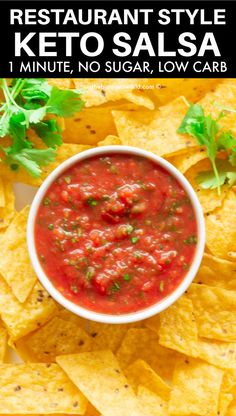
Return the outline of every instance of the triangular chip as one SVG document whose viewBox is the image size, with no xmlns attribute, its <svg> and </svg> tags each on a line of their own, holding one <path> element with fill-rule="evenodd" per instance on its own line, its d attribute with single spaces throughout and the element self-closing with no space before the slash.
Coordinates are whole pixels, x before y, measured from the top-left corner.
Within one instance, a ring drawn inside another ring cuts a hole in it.
<svg viewBox="0 0 236 416">
<path fill-rule="evenodd" d="M 12 339 L 15 340 L 20 338 L 32 331 L 38 328 L 49 320 L 57 310 L 56 304 L 50 296 L 42 287 L 38 282 L 37 282 L 28 298 L 24 303 L 20 303 L 15 297 L 2 277 L 0 275 L 0 315 Z"/>
<path fill-rule="evenodd" d="M 61 413 L 79 415 L 83 415 L 86 409 L 87 401 L 57 364 L 38 364 L 0 364 L 0 404 L 0 414 L 6 413 L 11 415 L 20 414 L 50 414 Z"/>
<path fill-rule="evenodd" d="M 139 409 L 139 404 L 132 389 L 120 368 L 116 358 L 110 350 L 102 350 L 101 351 L 61 356 L 57 357 L 57 362 L 73 382 L 97 410 L 104 416 L 140 416 L 144 414 Z"/>
<path fill-rule="evenodd" d="M 4 243 L 1 247 L 0 266 L 0 272 L 16 297 L 20 302 L 24 302 L 30 293 L 37 279 L 36 275 L 31 264 L 29 257 L 26 239 L 26 229 L 29 210 L 28 206 L 15 216 L 15 217 L 2 238 Z"/>
<path fill-rule="evenodd" d="M 177 363 L 174 373 L 173 380 L 173 389 L 171 392 L 169 406 L 169 415 L 190 415 L 194 414 L 202 416 L 211 416 L 217 414 L 221 383 L 222 383 L 223 371 L 213 366 L 198 360 L 191 358 L 181 358 Z"/>
<path fill-rule="evenodd" d="M 195 283 L 204 284 L 211 286 L 220 287 L 225 289 L 236 290 L 236 262 L 231 261 L 219 258 L 207 253 L 205 253 L 199 270 L 195 279 Z"/>
<path fill-rule="evenodd" d="M 136 392 L 139 385 L 146 387 L 153 392 L 159 396 L 164 400 L 168 400 L 170 393 L 170 386 L 150 367 L 145 361 L 138 359 L 127 368 L 125 370 L 125 374 L 129 382 Z"/>
<path fill-rule="evenodd" d="M 136 112 L 114 111 L 113 113 L 115 122 L 119 137 L 124 145 L 136 146 L 152 152 L 160 156 L 168 156 L 181 152 L 185 152 L 187 148 L 196 147 L 196 140 L 189 136 L 177 134 L 177 130 L 188 108 L 188 105 L 184 99 L 180 98 L 157 111 L 151 112 Z"/>
<path fill-rule="evenodd" d="M 221 288 L 211 287 L 206 285 L 192 284 L 188 290 L 188 295 L 192 301 L 194 306 L 194 313 L 196 318 L 199 334 L 201 336 L 206 338 L 215 339 L 227 342 L 236 342 L 236 327 L 235 323 L 236 303 L 236 291 L 226 290 Z"/>
<path fill-rule="evenodd" d="M 123 369 L 129 366 L 134 360 L 141 359 L 147 362 L 152 368 L 155 371 L 165 380 L 171 380 L 176 360 L 179 355 L 178 353 L 169 349 L 162 347 L 158 342 L 158 337 L 156 333 L 152 331 L 147 328 L 137 328 L 129 329 L 126 334 L 120 347 L 117 352 L 117 357 Z"/>
<path fill-rule="evenodd" d="M 79 352 L 87 351 L 91 350 L 92 338 L 81 328 L 77 326 L 74 322 L 66 321 L 58 317 L 55 317 L 41 328 L 38 330 L 19 340 L 16 344 L 16 349 L 25 361 L 42 362 L 55 362 L 56 356 L 63 354 L 69 354 Z"/>
<path fill-rule="evenodd" d="M 149 416 L 166 416 L 168 412 L 168 403 L 152 391 L 151 391 L 147 388 L 146 387 L 141 385 L 138 389 L 138 393 L 137 395 L 143 414 L 147 414 Z"/>
<path fill-rule="evenodd" d="M 1 198 L 0 215 L 0 230 L 4 229 L 8 226 L 12 219 L 14 215 L 15 211 L 14 202 L 15 204 L 15 199 L 13 191 L 12 184 L 7 181 L 4 177 L 1 178 L 2 194 Z M 5 170 L 8 167 L 4 164 Z"/>
<path fill-rule="evenodd" d="M 235 211 L 236 203 L 236 195 L 232 190 L 227 193 L 222 206 L 213 212 L 208 215 L 206 219 L 206 242 L 207 246 L 211 253 L 217 256 L 222 258 L 231 259 L 230 252 L 236 252 L 236 209 Z"/>
</svg>

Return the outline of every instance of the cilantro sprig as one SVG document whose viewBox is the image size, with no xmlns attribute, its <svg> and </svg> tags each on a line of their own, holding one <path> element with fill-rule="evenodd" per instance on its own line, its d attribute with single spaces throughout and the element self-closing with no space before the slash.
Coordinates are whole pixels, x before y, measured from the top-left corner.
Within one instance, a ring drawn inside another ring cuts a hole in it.
<svg viewBox="0 0 236 416">
<path fill-rule="evenodd" d="M 220 112 L 217 118 L 214 118 L 210 115 L 205 115 L 203 107 L 198 104 L 191 104 L 177 131 L 180 134 L 188 134 L 196 139 L 199 145 L 205 147 L 207 154 L 212 166 L 212 170 L 201 172 L 196 179 L 200 186 L 204 189 L 213 189 L 217 188 L 219 195 L 221 192 L 221 186 L 225 184 L 231 186 L 236 183 L 236 140 L 231 131 L 222 131 L 219 122 L 226 114 L 222 111 Z"/>
<path fill-rule="evenodd" d="M 27 79 L 25 78 L 14 78 L 9 85 L 6 79 L 0 79 L 0 87 L 3 93 L 5 101 L 1 103 L 0 112 L 0 137 L 10 136 L 12 140 L 10 146 L 6 147 L 0 147 L 6 156 L 5 161 L 14 171 L 21 167 L 34 177 L 39 177 L 41 173 L 41 167 L 53 161 L 56 156 L 56 148 L 62 144 L 62 133 L 59 121 L 59 117 L 70 117 L 83 108 L 84 103 L 81 99 L 80 90 L 62 90 L 58 87 L 49 85 L 46 79 L 40 78 Z M 34 144 L 30 139 L 30 129 L 34 131 L 44 144 L 44 148 L 41 149 L 35 148 Z"/>
</svg>

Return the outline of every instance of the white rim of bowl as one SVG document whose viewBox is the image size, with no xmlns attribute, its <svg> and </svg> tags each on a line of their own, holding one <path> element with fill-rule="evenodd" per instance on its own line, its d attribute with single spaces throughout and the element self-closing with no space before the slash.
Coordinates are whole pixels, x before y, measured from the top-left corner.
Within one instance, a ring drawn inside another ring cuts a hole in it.
<svg viewBox="0 0 236 416">
<path fill-rule="evenodd" d="M 34 269 L 41 283 L 51 296 L 61 305 L 73 313 L 89 320 L 103 323 L 118 324 L 135 322 L 146 319 L 163 311 L 175 302 L 187 289 L 193 280 L 199 268 L 203 256 L 205 244 L 205 226 L 203 212 L 199 201 L 192 187 L 185 177 L 170 163 L 164 159 L 148 151 L 140 149 L 135 147 L 114 145 L 115 146 L 103 146 L 87 150 L 73 156 L 62 163 L 53 171 L 49 175 L 44 181 L 37 192 L 32 203 L 29 214 L 27 226 L 27 240 L 29 255 Z M 169 295 L 160 301 L 144 309 L 134 312 L 116 315 L 95 312 L 84 308 L 72 302 L 63 296 L 54 286 L 45 273 L 39 261 L 35 245 L 35 221 L 40 204 L 47 190 L 57 177 L 74 165 L 85 159 L 98 155 L 106 154 L 121 153 L 139 156 L 149 159 L 158 165 L 162 167 L 178 181 L 186 192 L 192 204 L 197 224 L 198 241 L 196 246 L 195 255 L 189 270 L 178 287 Z"/>
</svg>

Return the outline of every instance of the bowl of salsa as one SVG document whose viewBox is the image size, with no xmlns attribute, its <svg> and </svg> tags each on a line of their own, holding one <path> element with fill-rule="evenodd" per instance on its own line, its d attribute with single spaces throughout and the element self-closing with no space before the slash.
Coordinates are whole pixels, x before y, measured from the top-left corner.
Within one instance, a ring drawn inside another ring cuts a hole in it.
<svg viewBox="0 0 236 416">
<path fill-rule="evenodd" d="M 50 174 L 38 190 L 30 210 L 27 229 L 28 248 L 32 264 L 39 279 L 45 288 L 57 302 L 72 312 L 87 319 L 108 323 L 125 323 L 145 319 L 164 310 L 179 298 L 191 283 L 197 272 L 203 255 L 205 240 L 204 220 L 201 207 L 196 194 L 187 180 L 172 164 L 152 153 L 134 147 L 122 146 L 106 146 L 85 151 L 65 161 Z"/>
</svg>

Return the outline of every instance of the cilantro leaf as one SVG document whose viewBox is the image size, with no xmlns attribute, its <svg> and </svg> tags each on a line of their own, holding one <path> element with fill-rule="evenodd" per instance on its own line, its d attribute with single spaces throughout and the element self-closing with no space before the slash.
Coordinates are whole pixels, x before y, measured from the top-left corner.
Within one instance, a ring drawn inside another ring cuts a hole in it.
<svg viewBox="0 0 236 416">
<path fill-rule="evenodd" d="M 227 150 L 229 149 L 233 151 L 234 153 L 236 150 L 236 139 L 235 139 L 230 131 L 224 131 L 219 137 L 217 141 L 218 150 Z"/>
<path fill-rule="evenodd" d="M 55 149 L 50 148 L 46 149 L 23 149 L 17 153 L 12 153 L 7 149 L 5 149 L 7 154 L 7 163 L 14 166 L 14 170 L 17 165 L 24 167 L 29 174 L 34 177 L 39 177 L 42 171 L 41 172 L 40 166 L 43 166 L 55 160 L 56 153 Z"/>
<path fill-rule="evenodd" d="M 6 163 L 10 165 L 13 170 L 22 167 L 30 174 L 35 177 L 41 175 L 41 166 L 48 164 L 54 160 L 56 153 L 56 147 L 62 145 L 62 134 L 58 117 L 69 117 L 81 110 L 84 104 L 80 97 L 80 92 L 77 90 L 61 90 L 60 88 L 49 85 L 46 79 L 40 78 L 34 78 L 30 79 L 22 78 L 18 78 L 12 79 L 10 83 L 2 77 L 0 84 L 5 100 L 1 103 L 0 110 L 0 137 L 11 136 L 12 142 L 10 146 L 2 149 L 6 155 Z M 45 149 L 35 149 L 33 144 L 30 139 L 30 131 L 27 130 L 32 128 L 47 148 Z M 49 117 L 53 114 L 53 118 Z"/>
<path fill-rule="evenodd" d="M 51 93 L 50 97 L 47 103 L 47 112 L 60 116 L 65 117 L 71 117 L 74 113 L 79 111 L 83 108 L 84 102 L 80 99 L 77 91 L 69 90 L 61 90 L 57 87 L 53 87 Z"/>
<path fill-rule="evenodd" d="M 218 132 L 220 128 L 218 124 L 218 119 L 222 116 L 220 115 L 217 119 L 213 119 L 211 115 L 205 116 L 202 106 L 195 104 L 191 104 L 177 132 L 181 134 L 188 134 L 194 137 L 197 141 L 200 146 L 204 145 L 206 148 L 207 155 L 211 162 L 213 170 L 217 183 L 218 193 L 220 193 L 220 189 L 221 183 L 219 175 L 215 161 L 217 155 L 218 149 L 216 138 Z"/>
<path fill-rule="evenodd" d="M 42 122 L 37 123 L 33 128 L 37 134 L 43 141 L 47 146 L 52 146 L 50 147 L 56 146 L 60 146 L 62 143 L 62 138 L 61 129 L 56 120 L 55 119 L 51 119 L 49 120 L 45 120 Z"/>
<path fill-rule="evenodd" d="M 220 159 L 216 160 L 216 164 L 219 175 L 219 180 L 220 186 L 226 185 L 233 186 L 236 182 L 236 167 L 233 167 L 229 161 L 225 160 L 218 160 Z M 204 189 L 214 189 L 218 187 L 218 181 L 217 181 L 213 171 L 206 171 L 199 173 L 196 179 L 200 186 Z"/>
</svg>

